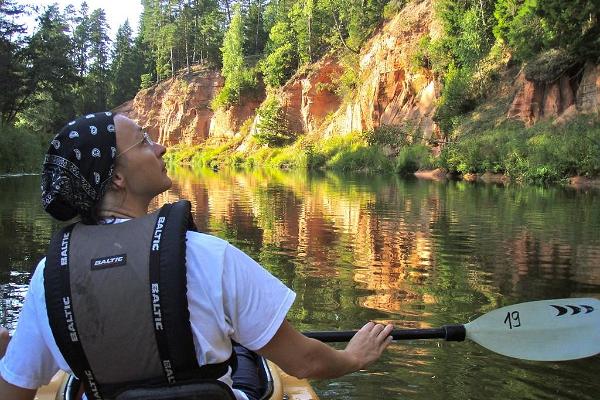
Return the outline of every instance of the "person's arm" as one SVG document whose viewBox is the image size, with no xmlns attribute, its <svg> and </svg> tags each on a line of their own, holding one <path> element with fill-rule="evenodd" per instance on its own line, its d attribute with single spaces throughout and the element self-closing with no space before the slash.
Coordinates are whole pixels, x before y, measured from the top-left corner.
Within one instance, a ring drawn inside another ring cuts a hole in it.
<svg viewBox="0 0 600 400">
<path fill-rule="evenodd" d="M 284 321 L 273 338 L 263 347 L 256 352 L 262 356 L 274 362 L 287 373 L 299 378 L 335 378 L 365 368 L 378 359 L 384 350 L 392 342 L 391 332 L 394 326 L 390 325 L 385 326 L 371 322 L 364 325 L 350 341 L 344 350 L 337 350 L 317 340 L 308 338 L 300 333 L 289 322 Z"/>
<path fill-rule="evenodd" d="M 23 400 L 33 400 L 37 391 L 38 390 L 32 389 L 25 389 L 11 384 L 7 382 L 0 376 L 0 399 Z"/>
<path fill-rule="evenodd" d="M 21 388 L 11 384 L 7 382 L 0 376 L 0 399 L 29 400 L 33 399 L 36 393 L 36 390 L 26 389 Z M 0 327 L 0 358 L 4 357 L 10 338 L 9 332 L 5 327 Z"/>
<path fill-rule="evenodd" d="M 2 358 L 6 352 L 6 350 L 10 341 L 10 334 L 8 330 L 4 327 L 0 326 L 0 358 Z"/>
</svg>

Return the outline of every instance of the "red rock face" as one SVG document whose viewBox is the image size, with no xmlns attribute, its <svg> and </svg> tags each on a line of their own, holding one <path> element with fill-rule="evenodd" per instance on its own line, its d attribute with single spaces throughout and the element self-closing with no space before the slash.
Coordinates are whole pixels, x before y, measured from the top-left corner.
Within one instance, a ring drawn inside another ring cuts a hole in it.
<svg viewBox="0 0 600 400">
<path fill-rule="evenodd" d="M 585 67 L 584 74 L 577 93 L 577 108 L 582 112 L 590 113 L 591 112 L 600 113 L 600 65 L 595 65 L 588 63 Z"/>
<path fill-rule="evenodd" d="M 287 122 L 291 131 L 298 133 L 310 133 L 318 131 L 328 116 L 339 109 L 341 101 L 333 90 L 335 83 L 343 71 L 334 56 L 328 56 L 310 67 L 308 71 L 294 77 L 283 86 L 277 95 L 285 113 Z"/>
<path fill-rule="evenodd" d="M 583 77 L 578 86 L 576 95 L 573 86 L 574 78 L 564 75 L 559 80 L 549 83 L 528 81 L 522 72 L 516 80 L 517 91 L 506 117 L 522 120 L 528 125 L 532 125 L 543 117 L 556 118 L 558 122 L 574 118 L 575 104 L 577 112 L 600 112 L 600 66 L 588 63 L 584 69 Z"/>
<path fill-rule="evenodd" d="M 336 112 L 334 120 L 324 129 L 326 135 L 368 130 L 384 125 L 401 125 L 407 122 L 420 128 L 424 137 L 429 138 L 436 132 L 436 126 L 432 119 L 435 108 L 435 101 L 439 94 L 439 86 L 426 70 L 417 71 L 411 64 L 411 58 L 421 39 L 426 35 L 436 36 L 436 29 L 431 13 L 431 1 L 425 1 L 418 4 L 412 3 L 393 19 L 385 24 L 365 45 L 359 56 L 359 85 L 357 93 L 352 102 Z"/>
<path fill-rule="evenodd" d="M 160 143 L 169 146 L 180 143 L 191 145 L 202 143 L 209 135 L 210 123 L 214 113 L 209 107 L 211 101 L 223 84 L 223 80 L 219 73 L 202 70 L 164 81 L 153 87 L 140 91 L 133 100 L 118 107 L 114 110 L 123 113 L 137 122 L 147 130 L 151 137 Z"/>
<path fill-rule="evenodd" d="M 358 57 L 358 84 L 354 95 L 343 102 L 334 91 L 344 70 L 334 55 L 327 56 L 289 80 L 276 94 L 284 110 L 289 128 L 292 132 L 306 134 L 318 133 L 325 137 L 356 131 L 364 131 L 384 125 L 402 125 L 407 123 L 420 129 L 422 137 L 429 138 L 439 135 L 439 130 L 433 120 L 437 100 L 442 87 L 429 70 L 415 68 L 412 64 L 413 56 L 422 38 L 427 35 L 434 39 L 442 32 L 432 15 L 432 0 L 410 2 L 396 17 L 382 25 L 366 43 Z M 256 129 L 256 110 L 264 99 L 264 92 L 256 98 L 241 99 L 240 105 L 214 113 L 210 108 L 210 102 L 223 85 L 223 79 L 218 72 L 197 68 L 194 72 L 162 82 L 154 87 L 139 92 L 135 99 L 115 109 L 129 116 L 146 128 L 153 138 L 166 145 L 182 143 L 190 145 L 200 144 L 212 137 L 226 139 L 239 135 L 242 124 L 249 119 L 253 119 L 251 133 Z M 545 83 L 526 80 L 524 74 L 519 75 L 515 83 L 516 94 L 506 116 L 521 120 L 530 125 L 542 118 L 552 117 L 558 124 L 573 118 L 580 112 L 600 112 L 600 66 L 587 64 L 579 85 L 574 77 L 564 76 L 555 82 Z M 248 146 L 249 138 L 240 145 Z"/>
<path fill-rule="evenodd" d="M 359 57 L 359 85 L 354 100 L 343 105 L 334 90 L 343 69 L 334 56 L 327 56 L 302 73 L 297 75 L 278 91 L 278 96 L 285 113 L 289 128 L 294 132 L 301 133 L 325 132 L 325 134 L 342 134 L 352 131 L 369 129 L 383 125 L 397 125 L 409 120 L 422 128 L 427 137 L 431 136 L 435 128 L 432 118 L 439 89 L 434 81 L 423 73 L 413 73 L 409 66 L 411 50 L 424 35 L 431 33 L 431 5 L 429 0 L 407 8 L 370 39 Z M 223 79 L 217 72 L 199 71 L 178 78 L 167 80 L 149 89 L 141 91 L 132 102 L 126 103 L 116 109 L 146 127 L 153 138 L 166 145 L 181 143 L 192 145 L 202 143 L 209 137 L 224 138 L 235 136 L 245 120 L 253 117 L 262 99 L 242 101 L 240 106 L 215 113 L 209 108 L 210 101 L 223 85 Z"/>
</svg>

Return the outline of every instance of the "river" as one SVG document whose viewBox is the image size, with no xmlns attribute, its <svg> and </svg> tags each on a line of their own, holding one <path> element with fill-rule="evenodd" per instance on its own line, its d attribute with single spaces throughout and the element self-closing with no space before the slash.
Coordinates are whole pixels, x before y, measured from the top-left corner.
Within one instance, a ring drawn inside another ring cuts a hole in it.
<svg viewBox="0 0 600 400">
<path fill-rule="evenodd" d="M 173 170 L 174 188 L 159 197 L 152 207 L 184 197 L 192 202 L 195 221 L 200 230 L 224 238 L 248 253 L 298 294 L 288 318 L 301 330 L 356 329 L 368 320 L 390 322 L 401 328 L 428 328 L 450 323 L 464 323 L 500 306 L 541 299 L 572 297 L 600 297 L 600 192 L 581 192 L 557 187 L 501 186 L 453 182 L 436 182 L 394 177 L 275 171 L 242 172 Z M 465 399 L 596 399 L 600 394 L 600 356 L 565 362 L 530 362 L 497 355 L 476 344 L 417 340 L 394 344 L 372 368 L 339 379 L 312 382 L 322 399 L 367 399 L 380 398 L 436 400 Z M 44 253 L 52 231 L 60 226 L 45 215 L 39 203 L 39 176 L 0 177 L 0 323 L 14 329 L 32 269 Z"/>
</svg>

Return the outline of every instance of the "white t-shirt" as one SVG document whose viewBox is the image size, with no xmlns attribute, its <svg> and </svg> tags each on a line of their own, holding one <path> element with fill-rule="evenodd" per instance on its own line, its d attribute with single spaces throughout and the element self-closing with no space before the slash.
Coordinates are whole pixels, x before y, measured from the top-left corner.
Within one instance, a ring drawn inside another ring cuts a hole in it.
<svg viewBox="0 0 600 400">
<path fill-rule="evenodd" d="M 231 355 L 231 339 L 252 350 L 260 349 L 270 341 L 282 323 L 295 298 L 295 293 L 243 252 L 222 239 L 201 233 L 188 231 L 186 256 L 187 264 L 187 297 L 196 355 L 200 365 L 225 361 Z M 35 389 L 48 383 L 59 369 L 71 372 L 56 344 L 49 325 L 45 301 L 43 278 L 45 259 L 42 259 L 34 272 L 18 322 L 16 330 L 5 355 L 0 361 L 0 373 L 7 382 L 23 388 Z M 231 379 L 228 373 L 220 379 L 231 386 Z M 247 398 L 241 391 L 233 390 L 239 400 Z"/>
</svg>

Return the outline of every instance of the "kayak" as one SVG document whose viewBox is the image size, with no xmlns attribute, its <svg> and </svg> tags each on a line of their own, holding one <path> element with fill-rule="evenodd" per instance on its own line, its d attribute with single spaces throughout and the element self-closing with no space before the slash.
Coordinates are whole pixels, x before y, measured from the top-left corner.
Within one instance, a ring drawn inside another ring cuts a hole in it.
<svg viewBox="0 0 600 400">
<path fill-rule="evenodd" d="M 284 372 L 275 364 L 270 361 L 263 361 L 263 379 L 266 383 L 265 388 L 265 392 L 262 398 L 264 400 L 280 400 L 284 399 L 293 400 L 318 400 L 318 396 L 314 391 L 309 382 L 305 379 L 299 379 L 289 375 Z M 57 373 L 49 384 L 40 388 L 37 393 L 36 400 L 74 400 L 77 398 L 70 394 L 76 392 L 71 386 L 75 380 L 74 378 L 63 371 Z"/>
</svg>

